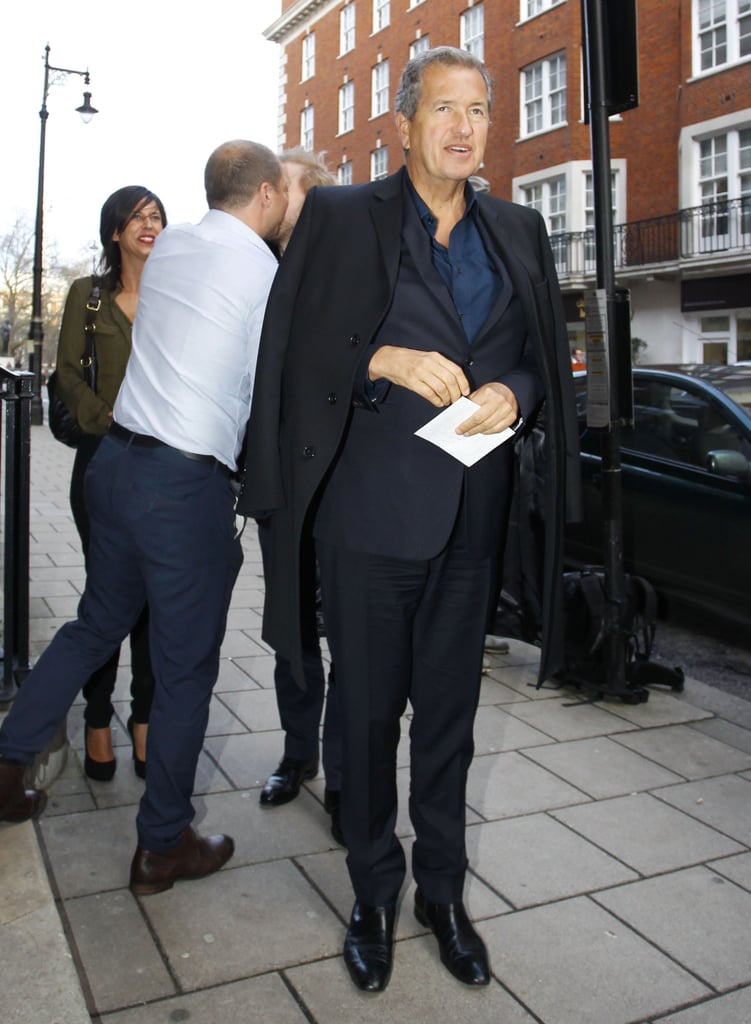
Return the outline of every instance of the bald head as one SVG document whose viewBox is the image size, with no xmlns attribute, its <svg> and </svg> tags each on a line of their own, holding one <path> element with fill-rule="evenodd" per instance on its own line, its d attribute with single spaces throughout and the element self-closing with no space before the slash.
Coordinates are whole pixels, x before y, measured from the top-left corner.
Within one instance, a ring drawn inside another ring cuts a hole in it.
<svg viewBox="0 0 751 1024">
<path fill-rule="evenodd" d="M 235 216 L 263 238 L 273 240 L 279 235 L 287 209 L 288 197 L 287 184 L 278 158 L 268 147 L 246 140 L 234 140 L 218 146 L 208 159 L 204 177 L 208 206 Z"/>
<path fill-rule="evenodd" d="M 278 188 L 282 178 L 282 170 L 278 157 L 265 145 L 245 140 L 234 140 L 225 143 L 216 148 L 206 164 L 204 179 L 207 200 L 209 207 L 228 211 L 246 205 L 258 191 L 264 182 Z"/>
</svg>

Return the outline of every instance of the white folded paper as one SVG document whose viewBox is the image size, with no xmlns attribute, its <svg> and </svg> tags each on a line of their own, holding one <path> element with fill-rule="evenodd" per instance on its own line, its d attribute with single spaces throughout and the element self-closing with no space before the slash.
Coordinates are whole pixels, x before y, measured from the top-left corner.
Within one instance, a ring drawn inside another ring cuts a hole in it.
<svg viewBox="0 0 751 1024">
<path fill-rule="evenodd" d="M 436 445 L 467 466 L 472 466 L 486 455 L 515 435 L 516 431 L 510 427 L 498 433 L 467 436 L 456 434 L 455 430 L 458 425 L 466 420 L 479 408 L 478 404 L 463 396 L 454 403 L 442 411 L 414 434 Z"/>
</svg>

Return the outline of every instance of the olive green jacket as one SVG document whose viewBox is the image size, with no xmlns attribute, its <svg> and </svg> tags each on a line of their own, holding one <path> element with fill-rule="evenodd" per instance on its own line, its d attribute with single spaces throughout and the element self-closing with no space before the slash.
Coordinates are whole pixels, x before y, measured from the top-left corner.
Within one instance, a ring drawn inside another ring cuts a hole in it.
<svg viewBox="0 0 751 1024">
<path fill-rule="evenodd" d="M 84 329 L 86 305 L 92 290 L 92 276 L 74 280 L 66 299 L 59 338 L 56 364 L 59 394 L 83 431 L 97 435 L 104 435 L 109 429 L 113 405 L 124 375 L 131 348 L 131 323 L 114 301 L 120 289 L 114 292 L 103 289 L 101 293 L 101 306 L 96 319 L 95 343 L 97 366 L 97 390 L 94 394 L 85 382 L 80 361 L 85 346 Z"/>
</svg>

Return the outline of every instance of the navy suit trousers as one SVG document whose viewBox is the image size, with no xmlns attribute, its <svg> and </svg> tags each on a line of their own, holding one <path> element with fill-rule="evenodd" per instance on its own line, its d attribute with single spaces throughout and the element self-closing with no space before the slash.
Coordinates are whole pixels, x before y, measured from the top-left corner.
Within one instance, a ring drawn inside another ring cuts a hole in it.
<svg viewBox="0 0 751 1024">
<path fill-rule="evenodd" d="M 328 638 L 337 676 L 337 700 L 343 738 L 341 820 L 348 853 L 347 863 L 355 895 L 360 902 L 371 905 L 395 904 L 406 872 L 404 853 L 395 831 L 397 815 L 397 753 L 402 715 L 411 704 L 409 813 L 416 837 L 412 850 L 412 875 L 430 903 L 461 901 L 467 862 L 465 842 L 465 800 L 467 775 L 474 751 L 473 725 L 479 698 L 486 611 L 490 581 L 490 559 L 469 554 L 460 529 L 444 551 L 429 560 L 406 560 L 358 552 L 320 541 L 317 545 Z"/>
<path fill-rule="evenodd" d="M 234 534 L 234 497 L 228 476 L 220 467 L 186 458 L 170 447 L 142 448 L 108 436 L 102 442 L 86 474 L 85 495 L 91 527 L 86 584 L 76 619 L 60 629 L 21 688 L 0 731 L 0 754 L 29 764 L 51 739 L 86 680 L 114 651 L 131 630 L 147 600 L 150 608 L 150 639 L 155 688 L 148 733 L 146 785 L 137 816 L 138 844 L 153 851 L 173 847 L 194 816 L 191 799 L 197 762 L 203 742 L 232 589 L 242 562 L 242 549 Z"/>
</svg>

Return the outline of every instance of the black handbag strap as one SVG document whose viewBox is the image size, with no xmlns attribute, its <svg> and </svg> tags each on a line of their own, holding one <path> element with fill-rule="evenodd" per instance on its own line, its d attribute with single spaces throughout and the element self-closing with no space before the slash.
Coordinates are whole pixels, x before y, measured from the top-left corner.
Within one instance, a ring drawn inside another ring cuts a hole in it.
<svg viewBox="0 0 751 1024">
<path fill-rule="evenodd" d="M 92 288 L 90 296 L 86 304 L 86 310 L 84 326 L 85 345 L 83 354 L 80 361 L 82 367 L 87 370 L 92 364 L 94 353 L 94 335 L 96 331 L 96 319 L 101 306 L 102 277 L 98 275 L 92 275 Z"/>
</svg>

